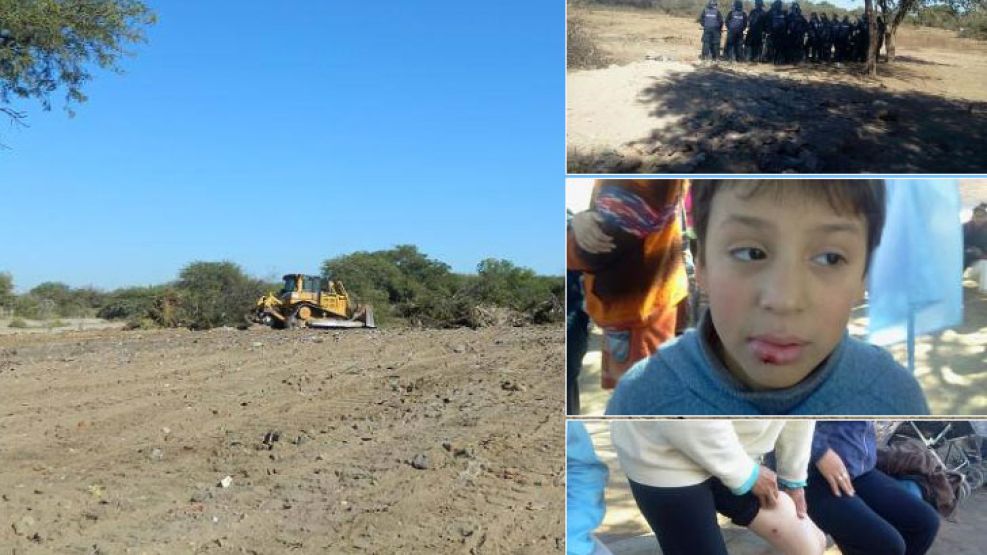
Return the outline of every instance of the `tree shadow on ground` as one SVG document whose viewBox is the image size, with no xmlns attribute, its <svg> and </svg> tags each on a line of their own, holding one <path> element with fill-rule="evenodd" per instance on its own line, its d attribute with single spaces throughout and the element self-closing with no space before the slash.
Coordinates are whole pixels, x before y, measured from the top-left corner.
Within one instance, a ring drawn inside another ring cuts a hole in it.
<svg viewBox="0 0 987 555">
<path fill-rule="evenodd" d="M 955 64 L 949 64 L 922 59 L 914 56 L 906 55 L 897 55 L 895 58 L 895 63 L 908 63 L 920 65 L 951 67 L 956 67 Z M 893 67 L 893 64 L 888 66 L 881 66 L 882 73 L 885 68 Z"/>
<path fill-rule="evenodd" d="M 981 415 L 987 407 L 987 343 L 977 338 L 984 338 L 987 331 L 987 296 L 971 287 L 964 289 L 964 319 L 962 323 L 945 331 L 935 333 L 927 339 L 920 339 L 919 345 L 926 348 L 923 365 L 929 369 L 929 374 L 921 379 L 934 414 L 957 415 Z"/>
<path fill-rule="evenodd" d="M 838 66 L 834 64 L 804 64 L 775 67 L 775 74 L 798 78 L 804 78 L 825 76 L 845 85 L 865 87 L 872 83 L 863 73 L 863 63 L 849 63 Z M 911 83 L 931 80 L 928 75 L 919 71 L 905 63 L 896 63 L 891 65 L 881 64 L 880 75 L 884 78 L 892 78 Z"/>
<path fill-rule="evenodd" d="M 678 123 L 654 128 L 650 135 L 624 146 L 634 154 L 601 159 L 599 153 L 570 153 L 570 171 L 676 173 L 977 173 L 987 169 L 987 102 L 960 101 L 918 92 L 893 92 L 883 88 L 843 82 L 800 81 L 786 77 L 717 67 L 671 73 L 656 79 L 639 94 L 638 101 L 647 105 L 651 117 L 679 116 Z"/>
</svg>

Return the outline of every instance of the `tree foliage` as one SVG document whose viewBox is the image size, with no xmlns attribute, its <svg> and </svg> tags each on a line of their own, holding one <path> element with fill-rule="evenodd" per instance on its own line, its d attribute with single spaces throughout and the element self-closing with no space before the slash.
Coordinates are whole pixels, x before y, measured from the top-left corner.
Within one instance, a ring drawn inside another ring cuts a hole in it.
<svg viewBox="0 0 987 555">
<path fill-rule="evenodd" d="M 972 2 L 918 3 L 919 8 L 901 15 L 904 21 L 917 25 L 942 28 L 957 31 L 961 37 L 978 39 L 982 40 L 987 39 L 987 0 L 977 0 Z"/>
<path fill-rule="evenodd" d="M 128 320 L 136 322 L 145 318 L 153 318 L 158 300 L 169 292 L 173 292 L 173 289 L 166 285 L 120 288 L 106 295 L 103 303 L 96 314 L 100 318 L 115 320 Z"/>
<path fill-rule="evenodd" d="M 457 274 L 445 263 L 427 256 L 412 245 L 401 245 L 389 250 L 357 252 L 323 261 L 323 276 L 342 282 L 356 301 L 373 305 L 377 322 L 383 324 L 395 319 L 430 327 L 478 326 L 477 311 L 504 310 L 514 323 L 545 323 L 562 321 L 563 277 L 543 276 L 506 260 L 488 259 L 477 265 L 477 274 Z M 196 261 L 185 266 L 175 281 L 155 286 L 121 288 L 107 293 L 91 287 L 73 288 L 61 282 L 44 282 L 22 295 L 13 295 L 13 281 L 9 274 L 0 273 L 0 300 L 7 291 L 10 306 L 18 318 L 45 319 L 94 315 L 104 319 L 125 320 L 133 327 L 186 327 L 197 329 L 240 325 L 261 294 L 280 289 L 280 285 L 249 277 L 236 263 Z"/>
<path fill-rule="evenodd" d="M 6 272 L 0 272 L 0 308 L 12 308 L 15 298 L 13 291 L 14 287 L 12 274 Z"/>
<path fill-rule="evenodd" d="M 551 321 L 544 305 L 560 307 L 564 278 L 539 276 L 529 269 L 519 267 L 506 260 L 487 259 L 478 265 L 476 275 L 464 275 L 453 273 L 448 265 L 428 257 L 413 246 L 403 245 L 390 250 L 370 252 L 363 251 L 327 260 L 323 264 L 322 270 L 325 277 L 339 280 L 363 302 L 374 305 L 375 314 L 383 317 L 383 322 L 395 317 L 417 324 L 440 327 L 471 325 L 474 311 L 479 307 L 499 307 L 519 313 L 519 318 L 540 322 Z"/>
<path fill-rule="evenodd" d="M 498 306 L 504 306 L 524 311 L 530 307 L 530 303 L 538 301 L 539 291 L 543 289 L 543 284 L 538 282 L 536 274 L 530 269 L 518 267 L 511 262 L 506 260 L 490 258 L 480 262 L 477 267 L 477 276 L 475 288 L 477 299 Z"/>
<path fill-rule="evenodd" d="M 26 294 L 14 296 L 11 290 L 6 302 L 0 300 L 0 304 L 13 308 L 16 315 L 24 318 L 37 319 L 43 319 L 57 317 L 65 317 L 69 318 L 93 316 L 105 302 L 105 294 L 94 287 L 72 288 L 62 282 L 45 282 L 33 288 Z M 0 290 L 0 297 L 4 296 Z"/>
<path fill-rule="evenodd" d="M 178 297 L 174 299 L 174 318 L 179 322 L 193 329 L 207 329 L 220 326 L 235 326 L 243 323 L 245 316 L 257 299 L 264 294 L 267 286 L 266 282 L 248 277 L 237 264 L 228 261 L 218 262 L 204 262 L 200 261 L 191 263 L 181 270 L 175 289 Z M 161 312 L 166 312 L 168 307 L 165 305 L 156 307 Z"/>
<path fill-rule="evenodd" d="M 24 113 L 8 107 L 14 98 L 36 99 L 46 111 L 51 108 L 51 95 L 60 90 L 65 92 L 65 108 L 72 114 L 72 105 L 87 100 L 82 88 L 92 77 L 93 67 L 119 72 L 118 61 L 129 44 L 145 41 L 144 28 L 157 20 L 154 14 L 143 2 L 136 0 L 0 0 L 0 110 L 16 120 L 23 118 Z"/>
<path fill-rule="evenodd" d="M 406 317 L 412 314 L 418 314 L 448 299 L 455 290 L 458 280 L 446 264 L 430 258 L 411 245 L 400 245 L 390 250 L 373 252 L 361 251 L 327 260 L 322 265 L 323 277 L 341 281 L 357 301 L 374 305 L 375 315 L 383 324 L 392 316 Z"/>
</svg>

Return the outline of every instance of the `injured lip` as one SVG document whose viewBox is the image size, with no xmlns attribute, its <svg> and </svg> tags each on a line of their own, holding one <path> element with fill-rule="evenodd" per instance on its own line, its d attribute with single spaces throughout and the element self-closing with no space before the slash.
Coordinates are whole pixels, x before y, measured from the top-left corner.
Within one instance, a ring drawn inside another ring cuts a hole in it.
<svg viewBox="0 0 987 555">
<path fill-rule="evenodd" d="M 790 336 L 763 335 L 749 338 L 748 347 L 754 357 L 765 364 L 782 365 L 793 363 L 800 358 L 808 342 L 798 337 Z"/>
</svg>

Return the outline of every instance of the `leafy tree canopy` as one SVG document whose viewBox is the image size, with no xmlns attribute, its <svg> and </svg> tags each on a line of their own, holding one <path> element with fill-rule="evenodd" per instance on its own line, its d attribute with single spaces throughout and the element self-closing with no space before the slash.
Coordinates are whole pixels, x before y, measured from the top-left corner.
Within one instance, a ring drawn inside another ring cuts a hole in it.
<svg viewBox="0 0 987 555">
<path fill-rule="evenodd" d="M 179 295 L 177 303 L 180 307 L 177 317 L 182 322 L 195 329 L 205 329 L 226 325 L 237 325 L 243 323 L 246 312 L 265 291 L 267 285 L 262 281 L 248 277 L 237 264 L 228 261 L 218 262 L 200 262 L 191 263 L 182 269 L 175 285 Z"/>
<path fill-rule="evenodd" d="M 64 89 L 66 109 L 72 114 L 71 105 L 87 100 L 82 87 L 91 79 L 93 67 L 119 72 L 118 60 L 128 45 L 145 41 L 144 28 L 156 22 L 156 16 L 143 2 L 136 0 L 0 0 L 0 110 L 18 122 L 25 117 L 24 113 L 9 107 L 14 98 L 38 100 L 46 111 L 51 108 L 51 94 Z"/>
</svg>

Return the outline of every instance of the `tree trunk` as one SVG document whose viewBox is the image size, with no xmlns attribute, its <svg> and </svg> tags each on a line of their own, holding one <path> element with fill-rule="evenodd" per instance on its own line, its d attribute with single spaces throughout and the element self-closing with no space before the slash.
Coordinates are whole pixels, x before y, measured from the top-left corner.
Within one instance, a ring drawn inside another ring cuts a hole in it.
<svg viewBox="0 0 987 555">
<path fill-rule="evenodd" d="M 888 27 L 889 31 L 886 38 L 886 49 L 889 63 L 894 61 L 895 57 L 895 39 L 897 28 L 897 24 L 892 26 Z"/>
<path fill-rule="evenodd" d="M 876 18 L 874 17 L 873 0 L 865 0 L 865 13 L 868 23 L 868 29 L 869 41 L 865 69 L 865 73 L 872 77 L 877 77 L 877 62 L 876 58 L 877 36 L 877 31 Z"/>
<path fill-rule="evenodd" d="M 886 24 L 892 20 L 892 13 L 888 6 L 888 0 L 877 0 L 881 13 L 882 20 L 886 23 L 884 36 L 878 38 L 882 39 L 879 44 L 884 44 L 887 53 L 888 40 L 890 35 L 890 26 Z M 879 62 L 880 54 L 880 47 L 879 45 L 876 53 L 876 57 Z M 886 61 L 890 62 L 890 56 L 886 57 Z"/>
</svg>

